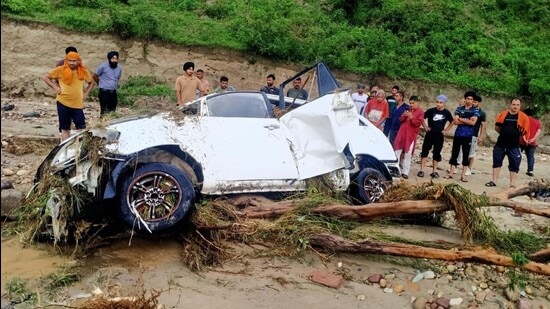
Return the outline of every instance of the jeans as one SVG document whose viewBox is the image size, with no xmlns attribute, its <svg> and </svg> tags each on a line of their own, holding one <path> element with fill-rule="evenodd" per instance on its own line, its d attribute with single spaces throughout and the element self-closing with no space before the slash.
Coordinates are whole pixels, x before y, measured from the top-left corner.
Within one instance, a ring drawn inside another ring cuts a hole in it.
<svg viewBox="0 0 550 309">
<path fill-rule="evenodd" d="M 538 146 L 528 146 L 522 145 L 521 148 L 525 153 L 526 154 L 527 162 L 527 172 L 533 172 L 534 170 L 535 158 L 534 154 L 537 147 Z"/>
</svg>

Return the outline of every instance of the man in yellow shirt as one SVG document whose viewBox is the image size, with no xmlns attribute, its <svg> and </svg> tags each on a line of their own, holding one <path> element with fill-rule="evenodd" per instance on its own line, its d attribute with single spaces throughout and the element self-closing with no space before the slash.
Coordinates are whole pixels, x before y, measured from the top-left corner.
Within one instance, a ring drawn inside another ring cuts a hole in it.
<svg viewBox="0 0 550 309">
<path fill-rule="evenodd" d="M 86 128 L 84 112 L 83 113 L 84 101 L 92 90 L 95 84 L 91 75 L 87 68 L 82 64 L 82 60 L 77 52 L 69 52 L 65 58 L 64 64 L 55 68 L 43 76 L 43 80 L 55 91 L 58 114 L 60 136 L 62 141 L 68 138 L 71 125 L 73 121 L 77 130 Z M 86 89 L 84 89 L 84 82 L 88 83 Z"/>
</svg>

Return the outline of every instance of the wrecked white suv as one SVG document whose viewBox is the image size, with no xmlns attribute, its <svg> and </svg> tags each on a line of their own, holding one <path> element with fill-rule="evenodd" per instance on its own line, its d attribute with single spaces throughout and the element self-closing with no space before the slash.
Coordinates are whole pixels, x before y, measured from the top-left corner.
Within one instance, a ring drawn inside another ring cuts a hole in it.
<svg viewBox="0 0 550 309">
<path fill-rule="evenodd" d="M 185 105 L 180 116 L 168 112 L 114 121 L 104 128 L 89 129 L 72 136 L 54 149 L 43 163 L 37 174 L 36 182 L 46 174 L 57 174 L 66 178 L 73 187 L 78 186 L 94 195 L 96 201 L 111 201 L 107 205 L 114 205 L 122 221 L 135 231 L 158 234 L 179 229 L 200 195 L 218 195 L 254 192 L 292 192 L 306 189 L 306 180 L 319 176 L 327 177 L 337 189 L 355 194 L 357 202 L 368 203 L 378 200 L 392 180 L 392 176 L 400 175 L 397 159 L 387 138 L 366 119 L 358 114 L 348 90 L 340 91 L 339 85 L 322 62 L 308 69 L 315 72 L 317 88 L 310 91 L 310 97 L 319 96 L 306 101 L 254 91 L 231 92 L 208 95 Z M 102 139 L 102 147 L 90 150 L 84 141 L 89 136 Z M 274 116 L 276 107 L 286 111 L 279 119 Z M 296 76 L 310 74 L 305 69 Z M 281 93 L 284 87 L 290 79 L 281 85 Z"/>
</svg>

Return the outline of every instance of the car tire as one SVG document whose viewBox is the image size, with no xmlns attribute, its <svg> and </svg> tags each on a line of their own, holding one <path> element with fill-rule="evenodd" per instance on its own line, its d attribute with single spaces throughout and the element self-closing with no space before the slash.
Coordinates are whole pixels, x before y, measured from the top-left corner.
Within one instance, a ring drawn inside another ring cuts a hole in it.
<svg viewBox="0 0 550 309">
<path fill-rule="evenodd" d="M 370 167 L 366 167 L 361 170 L 357 175 L 355 179 L 354 184 L 356 188 L 357 196 L 360 202 L 367 204 L 378 201 L 383 194 L 386 190 L 388 186 L 388 181 L 384 175 L 378 170 Z"/>
<path fill-rule="evenodd" d="M 187 175 L 181 170 L 169 164 L 163 163 L 151 163 L 141 166 L 129 173 L 123 184 L 119 193 L 120 205 L 119 210 L 122 221 L 131 229 L 145 235 L 152 234 L 160 235 L 173 233 L 180 227 L 194 203 L 195 193 L 192 183 Z"/>
</svg>

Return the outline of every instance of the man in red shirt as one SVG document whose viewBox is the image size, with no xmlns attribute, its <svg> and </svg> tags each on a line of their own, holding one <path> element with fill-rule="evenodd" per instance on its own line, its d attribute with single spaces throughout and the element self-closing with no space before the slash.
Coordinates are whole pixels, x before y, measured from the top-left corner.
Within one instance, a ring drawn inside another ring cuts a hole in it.
<svg viewBox="0 0 550 309">
<path fill-rule="evenodd" d="M 534 173 L 533 174 L 534 168 L 535 158 L 534 154 L 537 147 L 537 138 L 542 132 L 541 128 L 541 124 L 538 120 L 533 117 L 533 110 L 529 108 L 524 110 L 524 112 L 529 118 L 530 125 L 529 136 L 526 137 L 526 139 L 520 138 L 520 145 L 521 149 L 525 152 L 527 160 L 527 175 L 533 177 Z"/>
<path fill-rule="evenodd" d="M 389 108 L 384 90 L 378 90 L 375 97 L 369 100 L 366 107 L 364 112 L 364 116 L 374 125 L 378 128 L 383 131 L 385 121 L 389 116 Z"/>
</svg>

